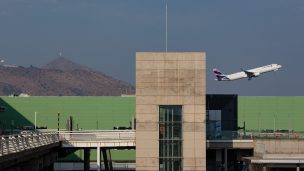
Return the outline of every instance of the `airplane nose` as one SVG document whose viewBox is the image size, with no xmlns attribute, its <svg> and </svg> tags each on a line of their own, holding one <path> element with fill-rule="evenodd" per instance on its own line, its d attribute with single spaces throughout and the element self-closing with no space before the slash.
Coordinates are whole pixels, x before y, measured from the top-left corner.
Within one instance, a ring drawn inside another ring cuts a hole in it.
<svg viewBox="0 0 304 171">
<path fill-rule="evenodd" d="M 283 65 L 278 65 L 278 68 L 281 68 L 282 66 Z"/>
</svg>

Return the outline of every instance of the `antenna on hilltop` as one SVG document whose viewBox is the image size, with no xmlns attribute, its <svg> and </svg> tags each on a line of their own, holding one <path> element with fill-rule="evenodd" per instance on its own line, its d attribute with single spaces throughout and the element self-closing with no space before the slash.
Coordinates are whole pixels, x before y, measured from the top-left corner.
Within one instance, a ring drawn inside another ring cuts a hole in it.
<svg viewBox="0 0 304 171">
<path fill-rule="evenodd" d="M 4 60 L 0 58 L 0 65 L 3 65 L 5 61 Z"/>
</svg>

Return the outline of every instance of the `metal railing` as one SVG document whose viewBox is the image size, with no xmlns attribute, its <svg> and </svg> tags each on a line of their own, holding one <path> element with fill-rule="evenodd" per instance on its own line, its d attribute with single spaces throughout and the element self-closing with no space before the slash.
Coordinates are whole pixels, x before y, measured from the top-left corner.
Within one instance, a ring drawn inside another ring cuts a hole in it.
<svg viewBox="0 0 304 171">
<path fill-rule="evenodd" d="M 296 139 L 303 140 L 304 138 L 304 132 L 296 131 L 275 131 L 271 132 L 263 131 L 256 131 L 252 130 L 254 131 L 247 131 L 247 135 L 249 135 L 255 139 Z"/>
<path fill-rule="evenodd" d="M 304 132 L 294 132 L 296 131 L 288 132 L 268 132 L 248 130 L 247 129 L 244 133 L 243 129 L 238 131 L 222 131 L 214 133 L 207 133 L 207 140 L 240 140 L 245 139 L 243 140 L 262 139 L 304 139 Z M 60 131 L 59 134 L 60 140 L 71 141 L 90 141 L 123 140 L 135 140 L 135 130 L 87 130 L 85 131 Z"/>
<path fill-rule="evenodd" d="M 70 170 L 79 171 L 83 171 L 84 165 L 83 167 L 83 162 L 64 162 L 58 163 L 60 162 L 55 162 L 54 165 L 54 171 L 72 171 Z M 136 166 L 136 164 L 134 163 L 120 163 L 112 162 L 113 170 L 119 171 L 120 170 L 126 171 L 127 170 L 135 170 Z M 90 170 L 96 170 L 97 168 L 97 163 L 95 162 L 91 162 L 90 165 Z M 100 164 L 101 170 L 105 170 L 104 162 Z"/>
<path fill-rule="evenodd" d="M 13 153 L 24 151 L 26 150 L 35 148 L 59 142 L 59 138 L 58 133 L 54 132 L 47 132 L 43 133 L 35 132 L 30 132 L 32 133 L 20 134 L 10 135 L 4 136 L 0 136 L 0 157 L 6 155 Z"/>
<path fill-rule="evenodd" d="M 69 141 L 94 141 L 113 140 L 135 140 L 135 130 L 109 130 L 101 131 L 103 130 L 99 130 L 97 131 L 61 131 L 59 132 L 59 136 L 60 140 Z"/>
<path fill-rule="evenodd" d="M 271 131 L 267 132 L 266 131 L 246 130 L 245 132 L 242 130 L 238 131 L 223 131 L 211 132 L 207 132 L 207 140 L 243 140 L 264 139 L 304 139 L 304 132 L 295 131 L 285 132 L 276 131 L 276 132 Z"/>
</svg>

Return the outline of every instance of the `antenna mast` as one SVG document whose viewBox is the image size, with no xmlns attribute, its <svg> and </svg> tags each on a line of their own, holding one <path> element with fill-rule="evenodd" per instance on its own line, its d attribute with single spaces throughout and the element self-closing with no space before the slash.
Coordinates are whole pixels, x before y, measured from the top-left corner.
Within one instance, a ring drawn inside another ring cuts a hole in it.
<svg viewBox="0 0 304 171">
<path fill-rule="evenodd" d="M 165 23 L 166 21 L 165 26 L 166 24 L 165 28 L 166 26 L 165 31 L 165 40 L 166 38 L 165 42 L 166 40 L 165 45 L 166 43 L 165 47 L 166 53 L 168 49 L 167 50 L 168 40 L 168 22 L 167 7 L 167 0 L 165 0 Z"/>
</svg>

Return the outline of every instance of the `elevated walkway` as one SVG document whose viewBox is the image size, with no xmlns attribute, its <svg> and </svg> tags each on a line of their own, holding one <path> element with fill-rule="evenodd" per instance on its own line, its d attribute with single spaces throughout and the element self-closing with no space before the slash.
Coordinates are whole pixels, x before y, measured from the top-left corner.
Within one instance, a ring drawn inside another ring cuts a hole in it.
<svg viewBox="0 0 304 171">
<path fill-rule="evenodd" d="M 61 143 L 61 147 L 66 148 L 83 148 L 85 157 L 83 166 L 83 170 L 87 171 L 90 170 L 90 149 L 96 148 L 97 154 L 96 159 L 97 157 L 96 167 L 97 171 L 100 171 L 103 167 L 105 171 L 113 171 L 113 165 L 111 157 L 111 153 L 110 149 L 135 149 L 135 130 L 99 130 L 97 131 L 60 131 L 59 136 Z M 101 156 L 103 159 L 103 164 L 101 164 Z"/>
<path fill-rule="evenodd" d="M 104 168 L 107 170 L 112 170 L 113 166 L 111 158 L 111 149 L 136 149 L 136 130 L 89 130 L 84 131 L 69 131 L 49 132 L 20 135 L 13 135 L 5 137 L 1 137 L 0 146 L 0 164 L 9 161 L 20 161 L 27 158 L 28 155 L 34 155 L 39 152 L 45 152 L 53 148 L 67 148 L 84 149 L 85 156 L 84 166 L 84 170 L 89 170 L 90 160 L 89 158 L 90 154 L 90 149 L 97 149 L 97 159 L 96 168 L 98 171 Z M 254 141 L 246 139 L 230 140 L 224 140 L 219 139 L 215 140 L 207 140 L 207 149 L 254 149 Z M 101 158 L 103 158 L 104 163 L 101 165 Z M 17 163 L 12 162 L 12 165 L 17 164 Z"/>
<path fill-rule="evenodd" d="M 68 148 L 68 147 L 91 148 L 101 147 L 104 148 L 114 148 L 135 149 L 136 147 L 135 138 L 136 140 L 135 130 L 104 130 L 100 131 L 59 131 L 59 137 L 62 143 L 62 147 Z M 210 149 L 226 148 L 237 149 L 254 149 L 254 144 L 252 139 L 235 139 L 237 140 L 232 139 L 228 140 L 229 139 L 216 139 L 214 140 L 207 140 L 207 148 Z"/>
<path fill-rule="evenodd" d="M 59 133 L 59 137 L 62 143 L 62 147 L 69 148 L 67 147 L 89 148 L 95 148 L 99 147 L 106 148 L 112 148 L 119 149 L 117 148 L 131 149 L 135 149 L 135 131 L 133 130 L 118 130 L 120 131 L 112 130 L 105 130 L 103 131 L 75 131 L 71 132 L 67 131 L 60 131 Z"/>
</svg>

